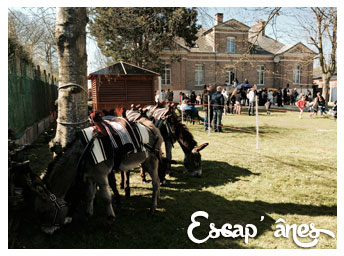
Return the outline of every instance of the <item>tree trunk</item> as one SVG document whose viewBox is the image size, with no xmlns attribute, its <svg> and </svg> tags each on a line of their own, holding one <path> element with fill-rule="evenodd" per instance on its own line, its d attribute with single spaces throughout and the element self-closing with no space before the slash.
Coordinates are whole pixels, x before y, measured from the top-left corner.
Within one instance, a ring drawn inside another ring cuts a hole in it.
<svg viewBox="0 0 344 256">
<path fill-rule="evenodd" d="M 87 88 L 87 65 L 86 42 L 86 29 L 87 19 L 86 8 L 58 8 L 56 16 L 56 23 L 55 38 L 57 46 L 58 55 L 59 77 L 58 110 L 58 119 L 56 135 L 53 142 L 60 144 L 64 149 L 74 138 L 78 129 L 83 128 L 87 125 L 88 113 L 87 103 L 88 97 Z"/>
<path fill-rule="evenodd" d="M 322 95 L 325 100 L 326 107 L 328 106 L 329 96 L 329 92 L 328 94 L 329 88 L 329 84 L 331 76 L 332 75 L 323 74 L 322 76 L 323 86 L 322 91 Z"/>
</svg>

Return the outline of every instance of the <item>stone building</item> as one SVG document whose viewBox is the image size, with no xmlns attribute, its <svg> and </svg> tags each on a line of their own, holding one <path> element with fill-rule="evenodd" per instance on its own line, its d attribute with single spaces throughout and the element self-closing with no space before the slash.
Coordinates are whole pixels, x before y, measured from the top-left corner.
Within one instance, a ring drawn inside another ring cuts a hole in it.
<svg viewBox="0 0 344 256">
<path fill-rule="evenodd" d="M 285 45 L 265 35 L 264 26 L 264 21 L 260 20 L 254 26 L 250 27 L 234 19 L 223 22 L 223 14 L 218 12 L 215 16 L 215 26 L 206 30 L 201 28 L 198 33 L 198 40 L 193 48 L 188 48 L 182 39 L 176 40 L 176 49 L 168 49 L 164 50 L 160 57 L 165 61 L 165 68 L 162 74 L 162 89 L 170 89 L 176 92 L 175 97 L 180 91 L 187 92 L 194 89 L 197 93 L 203 90 L 205 84 L 222 85 L 227 85 L 230 90 L 234 80 L 236 77 L 241 84 L 246 77 L 250 84 L 257 84 L 257 88 L 284 88 L 288 83 L 290 88 L 305 88 L 312 85 L 313 61 L 315 53 L 300 42 L 292 45 Z M 178 61 L 171 61 L 172 57 L 178 57 Z"/>
</svg>

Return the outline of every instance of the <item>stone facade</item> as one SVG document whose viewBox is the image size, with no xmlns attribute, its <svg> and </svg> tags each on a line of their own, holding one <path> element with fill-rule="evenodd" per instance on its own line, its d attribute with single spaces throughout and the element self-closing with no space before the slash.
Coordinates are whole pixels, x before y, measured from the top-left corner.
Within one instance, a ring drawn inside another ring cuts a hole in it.
<svg viewBox="0 0 344 256">
<path fill-rule="evenodd" d="M 222 85 L 228 85 L 229 90 L 234 78 L 237 78 L 240 84 L 247 78 L 250 84 L 257 84 L 258 88 L 284 88 L 288 83 L 290 88 L 304 88 L 312 86 L 313 60 L 314 52 L 301 43 L 287 46 L 265 35 L 263 24 L 261 20 L 251 28 L 234 19 L 222 23 L 223 18 L 223 14 L 216 14 L 215 17 L 217 24 L 208 30 L 200 29 L 195 47 L 189 48 L 184 44 L 183 40 L 177 40 L 177 45 L 176 49 L 170 50 L 165 50 L 160 57 L 166 61 L 164 62 L 168 65 L 171 79 L 165 79 L 166 75 L 162 75 L 162 89 L 170 89 L 176 92 L 182 91 L 185 92 L 192 90 L 199 92 L 203 90 L 205 84 Z M 180 61 L 171 61 L 171 55 L 180 56 Z"/>
</svg>

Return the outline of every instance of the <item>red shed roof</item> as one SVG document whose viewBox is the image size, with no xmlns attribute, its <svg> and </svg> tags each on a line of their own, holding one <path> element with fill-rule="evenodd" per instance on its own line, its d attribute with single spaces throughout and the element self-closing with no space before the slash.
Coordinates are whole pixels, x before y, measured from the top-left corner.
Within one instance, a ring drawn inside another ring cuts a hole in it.
<svg viewBox="0 0 344 256">
<path fill-rule="evenodd" d="M 90 79 L 94 76 L 99 75 L 152 75 L 157 76 L 161 75 L 153 71 L 146 69 L 127 63 L 121 61 L 119 62 L 107 67 L 89 74 L 88 79 Z"/>
</svg>

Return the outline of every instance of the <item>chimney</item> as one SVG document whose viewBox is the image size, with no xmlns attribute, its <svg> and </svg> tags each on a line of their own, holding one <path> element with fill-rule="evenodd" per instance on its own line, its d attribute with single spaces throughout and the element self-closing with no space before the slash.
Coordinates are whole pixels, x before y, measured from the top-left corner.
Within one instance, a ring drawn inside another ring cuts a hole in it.
<svg viewBox="0 0 344 256">
<path fill-rule="evenodd" d="M 215 16 L 215 25 L 218 25 L 223 23 L 223 13 L 216 13 Z"/>
<path fill-rule="evenodd" d="M 259 19 L 256 24 L 252 26 L 251 30 L 254 32 L 259 33 L 259 35 L 265 36 L 265 27 L 266 21 L 264 21 L 261 19 Z"/>
</svg>

